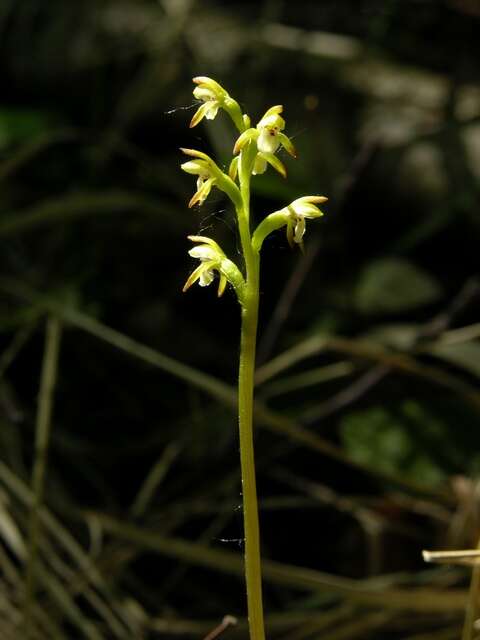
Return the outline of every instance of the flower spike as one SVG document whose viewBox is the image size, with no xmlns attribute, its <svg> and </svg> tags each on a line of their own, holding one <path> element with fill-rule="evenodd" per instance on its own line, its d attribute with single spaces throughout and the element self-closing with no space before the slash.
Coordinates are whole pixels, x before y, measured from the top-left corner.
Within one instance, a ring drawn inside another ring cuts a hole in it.
<svg viewBox="0 0 480 640">
<path fill-rule="evenodd" d="M 195 245 L 187 251 L 191 257 L 198 261 L 185 283 L 183 291 L 187 290 L 195 283 L 204 288 L 218 280 L 217 296 L 222 296 L 228 283 L 232 285 L 242 308 L 241 319 L 240 359 L 238 383 L 238 405 L 245 540 L 246 592 L 250 637 L 261 639 L 265 638 L 263 617 L 259 530 L 253 443 L 255 356 L 259 301 L 260 251 L 265 238 L 274 231 L 285 228 L 289 243 L 302 249 L 307 219 L 313 219 L 324 215 L 318 206 L 328 199 L 323 196 L 315 195 L 298 198 L 288 205 L 266 216 L 258 225 L 252 235 L 250 211 L 251 175 L 264 173 L 269 165 L 286 178 L 286 168 L 276 154 L 282 148 L 291 156 L 296 157 L 295 146 L 284 132 L 283 105 L 276 105 L 269 108 L 255 126 L 247 114 L 242 113 L 239 105 L 220 84 L 205 75 L 192 78 L 195 85 L 193 95 L 200 102 L 190 124 L 192 128 L 205 119 L 213 120 L 221 109 L 226 111 L 239 131 L 233 150 L 233 158 L 225 172 L 205 153 L 190 149 L 181 149 L 188 157 L 181 169 L 197 177 L 197 190 L 189 202 L 190 207 L 204 202 L 213 187 L 226 193 L 235 206 L 243 261 L 244 275 L 233 261 L 229 259 L 213 239 L 200 235 L 188 236 Z"/>
</svg>

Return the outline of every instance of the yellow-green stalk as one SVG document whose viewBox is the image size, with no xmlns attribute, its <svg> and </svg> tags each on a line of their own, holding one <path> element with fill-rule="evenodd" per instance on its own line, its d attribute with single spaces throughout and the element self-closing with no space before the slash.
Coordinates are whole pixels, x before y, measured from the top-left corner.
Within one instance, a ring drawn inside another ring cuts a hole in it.
<svg viewBox="0 0 480 640">
<path fill-rule="evenodd" d="M 284 108 L 280 105 L 269 108 L 254 128 L 250 126 L 250 117 L 242 113 L 238 103 L 213 79 L 201 76 L 193 79 L 195 84 L 194 95 L 201 102 L 189 126 L 196 126 L 203 118 L 212 119 L 223 109 L 230 117 L 240 134 L 235 144 L 228 174 L 223 173 L 216 163 L 205 153 L 189 149 L 181 149 L 191 159 L 182 165 L 183 170 L 197 177 L 197 189 L 188 206 L 202 205 L 213 188 L 218 188 L 226 194 L 235 207 L 244 263 L 239 267 L 229 259 L 215 241 L 205 236 L 188 236 L 196 245 L 188 253 L 201 262 L 187 279 L 184 291 L 196 282 L 203 287 L 208 286 L 217 275 L 219 279 L 218 296 L 222 295 L 228 282 L 232 285 L 241 307 L 241 331 L 238 388 L 238 406 L 245 545 L 245 569 L 250 640 L 265 640 L 263 609 L 260 542 L 255 466 L 253 420 L 255 358 L 259 299 L 260 252 L 264 239 L 273 231 L 285 227 L 290 245 L 302 245 L 306 219 L 312 219 L 323 215 L 316 205 L 327 200 L 322 196 L 307 196 L 299 198 L 280 210 L 267 215 L 252 234 L 250 216 L 250 185 L 252 176 L 264 173 L 269 165 L 285 178 L 286 170 L 276 153 L 281 147 L 296 158 L 295 146 L 283 132 L 286 123 L 281 116 Z"/>
</svg>

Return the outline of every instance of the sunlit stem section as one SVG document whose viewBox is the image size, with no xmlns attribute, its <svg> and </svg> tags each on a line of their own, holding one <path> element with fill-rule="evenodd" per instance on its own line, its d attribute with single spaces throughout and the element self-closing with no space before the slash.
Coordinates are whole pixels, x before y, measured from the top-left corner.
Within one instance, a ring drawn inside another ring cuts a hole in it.
<svg viewBox="0 0 480 640">
<path fill-rule="evenodd" d="M 33 496 L 30 515 L 28 538 L 28 554 L 26 560 L 26 586 L 24 608 L 24 624 L 26 637 L 30 637 L 33 614 L 32 610 L 35 598 L 40 530 L 40 512 L 42 508 L 50 437 L 54 390 L 56 384 L 62 328 L 60 320 L 55 316 L 50 316 L 47 320 L 45 338 L 45 342 L 36 420 L 35 446 L 32 476 L 32 492 Z"/>
<path fill-rule="evenodd" d="M 474 640 L 476 635 L 475 630 L 475 622 L 478 616 L 478 599 L 480 591 L 480 565 L 475 564 L 472 571 L 468 598 L 466 606 L 464 624 L 462 634 L 462 640 Z M 480 550 L 480 538 L 477 544 L 477 550 Z"/>
<path fill-rule="evenodd" d="M 241 154 L 239 165 L 240 188 L 242 199 L 242 206 L 237 212 L 240 235 L 246 268 L 245 296 L 242 304 L 239 379 L 239 427 L 245 543 L 245 565 L 248 612 L 250 635 L 251 640 L 265 640 L 263 612 L 259 525 L 254 452 L 253 421 L 253 395 L 259 296 L 259 254 L 252 248 L 249 219 L 250 179 L 256 150 L 249 145 Z"/>
</svg>

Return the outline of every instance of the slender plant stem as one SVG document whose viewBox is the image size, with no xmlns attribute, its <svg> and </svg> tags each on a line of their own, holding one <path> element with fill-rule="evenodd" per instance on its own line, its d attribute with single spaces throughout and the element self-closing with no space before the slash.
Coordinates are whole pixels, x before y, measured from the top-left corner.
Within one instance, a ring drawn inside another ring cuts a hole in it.
<svg viewBox="0 0 480 640">
<path fill-rule="evenodd" d="M 27 638 L 29 636 L 32 619 L 32 608 L 36 587 L 36 574 L 40 527 L 40 511 L 42 506 L 49 445 L 54 390 L 56 382 L 62 326 L 60 320 L 55 316 L 50 316 L 47 321 L 45 339 L 45 344 L 40 385 L 40 389 L 36 422 L 35 451 L 32 475 L 32 485 L 33 501 L 31 507 L 29 529 L 24 618 L 24 624 Z"/>
<path fill-rule="evenodd" d="M 240 182 L 243 208 L 237 211 L 239 228 L 246 269 L 246 286 L 244 303 L 242 307 L 238 398 L 240 450 L 244 517 L 245 555 L 245 566 L 248 615 L 251 640 L 265 640 L 263 611 L 259 524 L 254 452 L 253 423 L 253 397 L 259 298 L 259 254 L 252 249 L 249 220 L 250 178 L 254 154 L 247 148 L 240 160 Z"/>
</svg>

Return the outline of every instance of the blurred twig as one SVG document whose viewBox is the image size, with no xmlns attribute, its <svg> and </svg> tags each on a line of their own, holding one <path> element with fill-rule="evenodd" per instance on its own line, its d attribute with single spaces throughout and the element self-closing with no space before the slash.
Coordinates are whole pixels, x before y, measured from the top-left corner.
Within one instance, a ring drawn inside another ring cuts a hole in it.
<svg viewBox="0 0 480 640">
<path fill-rule="evenodd" d="M 323 419 L 336 412 L 350 405 L 367 393 L 373 387 L 383 380 L 390 371 L 389 367 L 379 364 L 374 366 L 356 380 L 350 385 L 333 396 L 328 400 L 305 411 L 301 418 L 301 422 L 305 424 L 310 425 L 319 420 Z"/>
<path fill-rule="evenodd" d="M 78 138 L 79 133 L 72 129 L 64 129 L 60 130 L 47 132 L 40 135 L 19 148 L 6 160 L 0 163 L 0 181 L 4 180 L 16 172 L 48 148 L 54 145 L 68 143 Z"/>
<path fill-rule="evenodd" d="M 27 210 L 13 212 L 3 215 L 3 219 L 0 223 L 0 237 L 8 237 L 15 234 L 33 231 L 41 226 L 61 221 L 63 222 L 77 219 L 85 216 L 113 214 L 118 215 L 126 212 L 139 211 L 148 214 L 157 216 L 166 209 L 165 203 L 142 194 L 119 190 L 108 190 L 99 192 L 78 192 L 65 194 L 45 201 Z"/>
<path fill-rule="evenodd" d="M 332 351 L 375 362 L 399 372 L 425 379 L 435 384 L 446 388 L 462 396 L 476 411 L 480 411 L 480 393 L 464 381 L 451 374 L 446 372 L 439 368 L 418 363 L 413 357 L 403 353 L 392 352 L 377 344 L 367 340 L 361 340 L 335 336 L 314 336 L 299 343 L 292 348 L 287 350 L 256 371 L 257 384 L 260 384 L 300 361 L 326 351 Z"/>
</svg>

